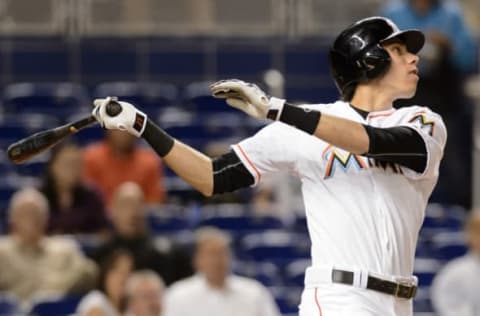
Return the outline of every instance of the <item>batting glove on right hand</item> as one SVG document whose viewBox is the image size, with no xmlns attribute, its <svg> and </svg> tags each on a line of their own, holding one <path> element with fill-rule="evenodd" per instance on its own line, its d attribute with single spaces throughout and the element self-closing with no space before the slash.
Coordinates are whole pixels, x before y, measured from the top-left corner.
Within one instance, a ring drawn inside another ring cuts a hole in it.
<svg viewBox="0 0 480 316">
<path fill-rule="evenodd" d="M 283 106 L 284 100 L 268 97 L 257 85 L 236 79 L 232 79 L 226 80 L 219 81 L 211 85 L 210 88 L 214 97 L 219 98 L 225 98 L 227 104 L 243 111 L 253 117 L 260 119 L 264 119 L 267 117 L 267 113 L 275 107 L 279 107 Z"/>
<path fill-rule="evenodd" d="M 111 97 L 106 97 L 108 98 L 94 100 L 94 104 L 95 108 L 93 109 L 92 114 L 101 125 L 105 128 L 126 131 L 137 137 L 141 136 L 145 128 L 147 121 L 147 115 L 137 109 L 130 103 L 119 101 Z M 110 116 L 107 112 L 107 105 L 111 102 L 117 102 L 121 107 L 121 112 L 114 116 Z"/>
</svg>

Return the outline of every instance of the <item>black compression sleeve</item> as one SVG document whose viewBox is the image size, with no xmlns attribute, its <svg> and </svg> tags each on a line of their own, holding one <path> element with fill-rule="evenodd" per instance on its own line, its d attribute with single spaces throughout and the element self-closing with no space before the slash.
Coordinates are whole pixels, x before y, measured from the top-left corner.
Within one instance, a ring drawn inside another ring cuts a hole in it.
<svg viewBox="0 0 480 316">
<path fill-rule="evenodd" d="M 425 170 L 427 162 L 427 151 L 425 142 L 418 132 L 412 128 L 404 126 L 400 126 L 388 128 L 378 128 L 367 125 L 363 125 L 369 137 L 369 151 L 363 155 L 380 161 L 391 162 L 407 167 L 415 171 L 420 173 Z"/>
<path fill-rule="evenodd" d="M 235 191 L 240 188 L 248 187 L 254 183 L 254 178 L 245 167 L 236 154 L 232 151 L 212 160 L 214 180 L 214 186 L 213 193 L 216 194 Z"/>
<path fill-rule="evenodd" d="M 160 157 L 164 157 L 169 153 L 172 148 L 174 144 L 174 139 L 162 129 L 149 119 L 148 118 L 145 129 L 142 136 L 156 152 Z"/>
</svg>

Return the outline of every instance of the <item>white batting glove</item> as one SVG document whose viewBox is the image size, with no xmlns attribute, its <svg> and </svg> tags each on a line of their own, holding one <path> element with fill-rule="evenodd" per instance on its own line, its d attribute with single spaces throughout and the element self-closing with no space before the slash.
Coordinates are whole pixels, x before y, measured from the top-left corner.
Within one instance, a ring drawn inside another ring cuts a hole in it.
<svg viewBox="0 0 480 316">
<path fill-rule="evenodd" d="M 115 129 L 125 131 L 137 137 L 141 136 L 145 128 L 147 121 L 147 115 L 137 109 L 130 103 L 119 101 L 112 97 L 108 97 L 104 99 L 95 99 L 94 104 L 95 108 L 93 109 L 92 114 L 103 127 L 107 129 Z M 116 102 L 121 106 L 122 110 L 117 116 L 110 116 L 107 112 L 107 105 L 111 102 Z"/>
<path fill-rule="evenodd" d="M 222 80 L 215 83 L 210 86 L 211 91 L 213 96 L 217 98 L 225 98 L 227 104 L 240 110 L 255 118 L 262 119 L 269 118 L 274 120 L 278 120 L 285 100 L 267 96 L 257 85 L 236 79 L 231 79 L 229 80 Z"/>
</svg>

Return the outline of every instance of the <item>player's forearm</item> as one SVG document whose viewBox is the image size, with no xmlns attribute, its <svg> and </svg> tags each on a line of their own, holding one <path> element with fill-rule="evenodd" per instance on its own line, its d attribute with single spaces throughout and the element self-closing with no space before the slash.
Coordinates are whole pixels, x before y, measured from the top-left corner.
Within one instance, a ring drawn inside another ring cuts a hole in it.
<svg viewBox="0 0 480 316">
<path fill-rule="evenodd" d="M 313 110 L 306 109 L 285 103 L 282 107 L 280 114 L 273 111 L 269 112 L 268 117 L 286 123 L 315 136 L 335 146 L 355 154 L 362 154 L 368 152 L 369 148 L 369 138 L 362 124 L 346 119 L 330 115 Z"/>
<path fill-rule="evenodd" d="M 354 154 L 363 154 L 369 151 L 369 137 L 363 125 L 357 122 L 322 113 L 320 119 L 314 132 L 315 136 L 334 146 L 345 150 Z"/>
<path fill-rule="evenodd" d="M 165 162 L 174 172 L 197 190 L 206 196 L 210 196 L 213 191 L 213 182 L 212 163 L 211 159 L 198 151 L 174 139 L 159 127 L 149 120 L 142 136 Z"/>
<path fill-rule="evenodd" d="M 206 196 L 211 196 L 213 191 L 213 176 L 211 159 L 202 153 L 176 140 L 174 145 L 169 153 L 163 158 L 165 162 L 175 173 L 201 193 Z"/>
</svg>

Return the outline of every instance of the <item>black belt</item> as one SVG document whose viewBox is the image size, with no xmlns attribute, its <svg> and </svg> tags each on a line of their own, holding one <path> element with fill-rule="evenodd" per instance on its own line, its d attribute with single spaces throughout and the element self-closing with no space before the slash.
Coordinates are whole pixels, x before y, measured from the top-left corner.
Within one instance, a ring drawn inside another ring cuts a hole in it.
<svg viewBox="0 0 480 316">
<path fill-rule="evenodd" d="M 416 295 L 417 287 L 416 285 L 408 285 L 385 280 L 380 279 L 372 276 L 368 276 L 367 284 L 366 288 L 369 289 L 398 297 L 408 299 L 412 298 Z M 333 269 L 332 272 L 332 282 L 336 283 L 340 283 L 350 285 L 354 285 L 354 272 L 348 271 Z"/>
</svg>

